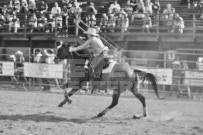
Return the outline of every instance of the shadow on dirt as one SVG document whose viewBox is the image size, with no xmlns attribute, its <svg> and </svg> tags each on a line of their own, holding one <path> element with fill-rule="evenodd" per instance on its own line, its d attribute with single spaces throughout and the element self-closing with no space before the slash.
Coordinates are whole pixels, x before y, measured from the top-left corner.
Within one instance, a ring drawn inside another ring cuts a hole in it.
<svg viewBox="0 0 203 135">
<path fill-rule="evenodd" d="M 22 121 L 26 121 L 41 122 L 51 122 L 55 123 L 64 122 L 69 122 L 77 124 L 94 123 L 110 123 L 114 124 L 125 123 L 127 121 L 134 120 L 131 118 L 105 118 L 89 117 L 71 118 L 69 119 L 61 117 L 56 116 L 52 113 L 54 112 L 47 112 L 43 113 L 36 114 L 24 115 L 19 115 L 21 114 L 13 115 L 0 115 L 0 121 L 4 120 L 17 121 L 21 120 Z"/>
<path fill-rule="evenodd" d="M 7 120 L 16 121 L 20 120 L 25 121 L 43 122 L 70 122 L 78 124 L 82 124 L 87 122 L 91 119 L 89 118 L 76 118 L 68 119 L 52 115 L 36 114 L 32 114 L 30 115 L 0 115 L 0 121 L 3 120 Z"/>
</svg>

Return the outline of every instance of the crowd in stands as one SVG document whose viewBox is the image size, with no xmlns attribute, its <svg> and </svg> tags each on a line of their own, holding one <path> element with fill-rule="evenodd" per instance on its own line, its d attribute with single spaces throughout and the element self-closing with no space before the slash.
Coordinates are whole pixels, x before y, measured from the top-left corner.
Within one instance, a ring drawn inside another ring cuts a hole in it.
<svg viewBox="0 0 203 135">
<path fill-rule="evenodd" d="M 45 0 L 10 0 L 9 5 L 5 5 L 1 8 L 0 17 L 0 31 L 7 31 L 17 33 L 20 27 L 24 27 L 27 26 L 27 28 L 31 33 L 36 31 L 41 32 L 48 32 L 46 33 L 55 32 L 67 34 L 69 30 L 69 25 L 73 25 L 76 23 L 76 19 L 81 18 L 81 14 L 85 12 L 85 17 L 84 21 L 91 27 L 99 26 L 102 32 L 108 31 L 113 32 L 118 29 L 123 32 L 127 32 L 130 24 L 132 24 L 138 20 L 142 22 L 143 26 L 142 28 L 144 32 L 146 31 L 150 34 L 150 29 L 158 25 L 161 25 L 168 28 L 168 31 L 173 33 L 174 32 L 183 33 L 183 30 L 185 27 L 183 18 L 175 11 L 171 4 L 167 4 L 166 9 L 162 10 L 160 5 L 159 0 L 127 0 L 124 5 L 120 5 L 117 0 L 113 0 L 110 4 L 109 8 L 107 13 L 103 13 L 99 19 L 98 16 L 98 11 L 95 7 L 93 2 L 81 3 L 76 0 L 63 0 L 59 3 L 55 2 L 53 7 L 49 7 Z M 194 9 L 198 9 L 198 11 L 202 12 L 203 6 L 203 0 L 188 0 L 188 8 L 191 2 L 193 3 Z M 27 25 L 18 18 L 18 14 L 24 14 L 27 21 Z M 82 3 L 87 5 L 85 8 L 81 8 Z"/>
<path fill-rule="evenodd" d="M 54 7 L 49 7 L 45 0 L 41 0 L 37 4 L 35 0 L 10 0 L 9 4 L 8 5 L 4 5 L 1 9 L 0 16 L 0 30 L 3 31 L 8 30 L 9 32 L 14 31 L 12 32 L 17 33 L 19 28 L 25 26 L 25 24 L 30 32 L 37 31 L 50 32 L 54 32 L 54 31 L 57 25 L 57 32 L 62 32 L 63 30 L 67 31 L 68 23 L 68 18 L 72 17 L 72 21 L 82 10 L 80 7 L 80 3 L 77 2 L 77 0 L 70 0 L 72 1 L 67 0 L 63 0 L 60 7 L 57 2 L 54 3 Z M 27 24 L 18 18 L 18 14 L 24 15 L 24 19 L 26 19 L 27 23 Z"/>
</svg>

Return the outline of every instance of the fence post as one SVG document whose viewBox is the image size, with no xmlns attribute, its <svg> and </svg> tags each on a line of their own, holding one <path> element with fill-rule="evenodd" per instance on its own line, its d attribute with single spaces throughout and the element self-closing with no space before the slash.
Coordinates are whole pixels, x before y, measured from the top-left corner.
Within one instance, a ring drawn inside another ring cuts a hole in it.
<svg viewBox="0 0 203 135">
<path fill-rule="evenodd" d="M 121 23 L 120 21 L 121 25 L 120 23 L 121 27 L 120 26 L 121 30 L 121 38 L 123 38 L 124 34 L 124 29 L 125 29 L 123 25 L 125 23 L 123 22 L 127 20 L 123 20 L 123 18 L 121 18 Z"/>
<path fill-rule="evenodd" d="M 57 21 L 57 17 L 55 17 L 55 35 L 57 38 L 57 32 L 58 28 Z"/>
<path fill-rule="evenodd" d="M 166 68 L 167 58 L 167 52 L 164 52 L 164 70 Z M 163 86 L 163 90 L 165 93 L 166 88 L 164 84 Z"/>
<path fill-rule="evenodd" d="M 25 14 L 25 18 L 24 27 L 24 37 L 26 37 L 27 33 L 27 14 Z"/>
<path fill-rule="evenodd" d="M 196 18 L 194 13 L 193 16 L 193 43 L 196 37 Z"/>
<path fill-rule="evenodd" d="M 32 54 L 31 51 L 32 49 L 30 47 L 29 53 L 29 57 L 28 55 L 29 59 L 29 63 L 31 63 Z M 34 78 L 29 77 L 29 90 L 31 90 L 32 82 L 33 80 L 32 79 Z"/>
<path fill-rule="evenodd" d="M 156 37 L 158 41 L 159 39 L 159 13 L 156 13 L 156 19 L 155 17 L 157 25 L 156 30 Z"/>
<path fill-rule="evenodd" d="M 76 18 L 75 22 L 76 28 L 76 32 L 75 33 L 76 37 L 78 37 L 79 31 L 78 24 L 79 26 L 79 19 L 77 14 L 76 13 Z"/>
</svg>

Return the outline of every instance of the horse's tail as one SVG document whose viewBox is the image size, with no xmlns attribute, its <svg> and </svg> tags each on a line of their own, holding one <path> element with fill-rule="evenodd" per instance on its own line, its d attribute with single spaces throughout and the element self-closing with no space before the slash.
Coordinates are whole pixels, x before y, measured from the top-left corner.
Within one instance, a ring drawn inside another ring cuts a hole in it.
<svg viewBox="0 0 203 135">
<path fill-rule="evenodd" d="M 146 73 L 145 77 L 144 75 L 144 80 L 143 81 L 146 79 L 151 82 L 152 85 L 154 89 L 156 96 L 160 99 L 165 99 L 163 98 L 162 98 L 159 96 L 157 82 L 156 77 L 151 73 Z"/>
</svg>

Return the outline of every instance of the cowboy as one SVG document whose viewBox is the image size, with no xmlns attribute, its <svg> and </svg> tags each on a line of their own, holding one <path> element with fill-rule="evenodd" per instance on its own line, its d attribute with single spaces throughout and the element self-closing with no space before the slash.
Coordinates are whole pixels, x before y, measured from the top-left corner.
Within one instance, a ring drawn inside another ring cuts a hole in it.
<svg viewBox="0 0 203 135">
<path fill-rule="evenodd" d="M 85 49 L 88 49 L 88 52 L 93 55 L 90 56 L 90 63 L 89 68 L 91 75 L 92 73 L 94 78 L 95 77 L 94 73 L 96 68 L 102 63 L 104 59 L 106 54 L 107 54 L 106 52 L 108 51 L 108 47 L 104 45 L 99 36 L 99 34 L 97 34 L 97 30 L 93 28 L 89 28 L 86 32 L 83 33 L 88 35 L 88 40 L 83 44 L 77 47 L 71 47 L 69 50 L 70 52 L 77 51 Z"/>
</svg>

